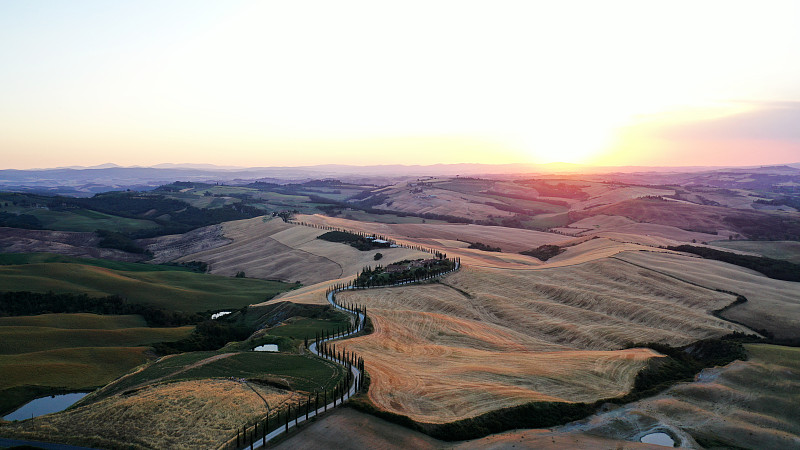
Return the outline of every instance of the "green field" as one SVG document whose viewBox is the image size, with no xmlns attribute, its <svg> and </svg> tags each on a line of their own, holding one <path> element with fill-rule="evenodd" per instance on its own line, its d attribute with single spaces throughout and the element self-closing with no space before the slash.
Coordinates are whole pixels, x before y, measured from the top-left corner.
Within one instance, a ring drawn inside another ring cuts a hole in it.
<svg viewBox="0 0 800 450">
<path fill-rule="evenodd" d="M 281 292 L 298 287 L 294 284 L 245 278 L 233 278 L 175 270 L 140 271 L 134 270 L 119 270 L 78 263 L 33 263 L 0 266 L 0 285 L 4 291 L 28 291 L 44 293 L 51 291 L 58 293 L 83 293 L 94 296 L 119 295 L 134 303 L 147 304 L 169 310 L 189 312 L 201 312 L 210 310 L 237 309 L 250 304 L 264 301 Z"/>
<path fill-rule="evenodd" d="M 194 327 L 189 326 L 166 328 L 153 328 L 145 327 L 110 329 L 85 329 L 31 326 L 22 326 L 2 325 L 0 329 L 0 356 L 15 354 L 36 352 L 64 348 L 91 347 L 138 347 L 164 341 L 175 341 L 189 337 Z"/>
<path fill-rule="evenodd" d="M 179 266 L 138 263 L 133 263 L 94 258 L 81 258 L 50 253 L 0 253 L 0 266 L 5 265 L 16 265 L 40 263 L 71 263 L 87 265 L 122 271 L 149 272 L 156 271 L 174 271 L 191 272 L 192 270 L 188 268 Z"/>
<path fill-rule="evenodd" d="M 164 341 L 173 341 L 189 337 L 194 326 L 170 328 L 148 328 L 143 318 L 136 315 L 101 315 L 80 313 L 76 314 L 45 314 L 32 316 L 0 317 L 0 374 L 0 411 L 11 409 L 39 395 L 66 390 L 90 390 L 107 383 L 146 361 L 145 352 L 148 344 Z"/>
<path fill-rule="evenodd" d="M 3 375 L 0 379 L 0 413 L 5 413 L 36 397 L 64 391 L 91 390 L 104 385 L 128 372 L 135 367 L 147 361 L 146 352 L 149 347 L 81 347 L 0 356 L 0 371 Z"/>
<path fill-rule="evenodd" d="M 759 254 L 766 257 L 784 260 L 798 264 L 800 264 L 800 242 L 794 241 L 715 241 L 710 243 L 713 246 Z"/>
<path fill-rule="evenodd" d="M 339 313 L 340 318 L 337 320 L 324 319 L 300 318 L 294 319 L 285 324 L 274 327 L 268 330 L 267 333 L 274 336 L 282 336 L 303 341 L 306 337 L 313 341 L 316 332 L 326 331 L 332 334 L 337 329 L 344 330 L 350 322 L 349 318 L 344 314 Z"/>
<path fill-rule="evenodd" d="M 345 374 L 345 369 L 337 365 L 316 357 L 293 354 L 249 351 L 236 353 L 204 364 L 197 364 L 222 352 L 191 352 L 165 358 L 136 373 L 130 375 L 99 391 L 93 401 L 100 398 L 153 382 L 176 381 L 210 378 L 226 378 L 230 377 L 269 380 L 279 380 L 283 383 L 288 383 L 292 390 L 311 391 L 333 388 Z"/>
<path fill-rule="evenodd" d="M 19 214 L 27 214 L 35 216 L 42 224 L 43 228 L 60 231 L 92 232 L 98 229 L 107 229 L 121 232 L 125 232 L 158 227 L 156 223 L 146 220 L 127 218 L 84 209 L 54 210 L 42 208 L 14 206 L 10 204 L 6 207 L 4 202 L 0 202 L 0 211 Z"/>
<path fill-rule="evenodd" d="M 130 328 L 145 327 L 147 326 L 145 319 L 138 315 L 102 315 L 87 313 L 74 313 L 66 314 L 60 313 L 58 314 L 45 314 L 26 316 L 0 317 L 0 327 L 11 326 L 46 327 L 68 329 L 87 329 L 106 330 Z"/>
<path fill-rule="evenodd" d="M 208 209 L 221 207 L 227 204 L 231 204 L 241 202 L 241 200 L 237 198 L 227 197 L 223 197 L 205 196 L 200 193 L 193 193 L 187 192 L 185 193 L 171 193 L 166 195 L 166 197 L 184 201 L 197 208 L 206 208 Z"/>
</svg>

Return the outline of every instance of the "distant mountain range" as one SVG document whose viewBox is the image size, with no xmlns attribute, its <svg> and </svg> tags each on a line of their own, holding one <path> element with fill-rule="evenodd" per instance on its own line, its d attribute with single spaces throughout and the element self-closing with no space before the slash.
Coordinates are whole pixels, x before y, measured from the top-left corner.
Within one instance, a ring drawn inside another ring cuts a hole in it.
<svg viewBox="0 0 800 450">
<path fill-rule="evenodd" d="M 19 170 L 13 169 L 0 170 L 0 189 L 5 190 L 38 192 L 73 195 L 85 195 L 112 190 L 148 190 L 158 186 L 176 181 L 217 182 L 232 183 L 256 180 L 279 183 L 301 182 L 323 178 L 337 178 L 353 182 L 377 184 L 385 184 L 404 179 L 423 176 L 508 176 L 577 173 L 587 174 L 652 172 L 665 173 L 691 173 L 721 170 L 800 175 L 800 163 L 780 166 L 746 167 L 643 167 L 639 166 L 607 167 L 559 163 L 549 164 L 498 164 L 375 165 L 371 166 L 339 165 L 334 164 L 292 167 L 251 167 L 219 166 L 208 164 L 161 164 L 151 167 L 124 167 L 109 163 L 90 167 L 75 166 L 46 169 Z"/>
</svg>

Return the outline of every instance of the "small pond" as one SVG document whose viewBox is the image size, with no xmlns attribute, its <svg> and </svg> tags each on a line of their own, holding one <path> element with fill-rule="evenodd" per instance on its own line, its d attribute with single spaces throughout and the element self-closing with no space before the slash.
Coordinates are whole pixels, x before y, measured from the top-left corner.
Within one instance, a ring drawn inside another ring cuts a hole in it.
<svg viewBox="0 0 800 450">
<path fill-rule="evenodd" d="M 2 418 L 9 421 L 30 419 L 30 418 L 61 411 L 67 408 L 88 394 L 89 393 L 71 393 L 67 394 L 38 398 L 29 402 L 13 412 Z"/>
<path fill-rule="evenodd" d="M 255 351 L 278 352 L 278 348 L 277 344 L 265 344 L 252 349 Z"/>
<path fill-rule="evenodd" d="M 662 432 L 658 432 L 656 433 L 651 433 L 641 437 L 640 441 L 643 443 L 653 444 L 658 445 L 670 447 L 674 447 L 675 443 L 673 439 L 667 434 Z"/>
</svg>

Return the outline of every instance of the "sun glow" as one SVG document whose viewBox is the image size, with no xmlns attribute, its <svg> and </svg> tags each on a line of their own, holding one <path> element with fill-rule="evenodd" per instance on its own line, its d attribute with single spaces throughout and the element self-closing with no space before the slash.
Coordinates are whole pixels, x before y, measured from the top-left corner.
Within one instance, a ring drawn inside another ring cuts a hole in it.
<svg viewBox="0 0 800 450">
<path fill-rule="evenodd" d="M 75 5 L 54 3 L 42 9 L 25 2 L 7 2 L 0 6 L 0 42 L 16 43 L 0 47 L 4 70 L 0 72 L 0 142 L 5 164 L 16 168 L 52 165 L 41 160 L 70 164 L 104 163 L 141 164 L 188 161 L 248 165 L 443 163 L 567 162 L 600 164 L 624 161 L 622 148 L 633 149 L 631 127 L 641 126 L 641 118 L 725 99 L 799 100 L 800 58 L 786 58 L 800 43 L 794 21 L 800 14 L 798 2 L 649 2 L 627 1 L 593 2 L 404 2 L 402 6 L 363 1 L 337 2 L 170 2 L 104 3 L 87 14 Z"/>
</svg>

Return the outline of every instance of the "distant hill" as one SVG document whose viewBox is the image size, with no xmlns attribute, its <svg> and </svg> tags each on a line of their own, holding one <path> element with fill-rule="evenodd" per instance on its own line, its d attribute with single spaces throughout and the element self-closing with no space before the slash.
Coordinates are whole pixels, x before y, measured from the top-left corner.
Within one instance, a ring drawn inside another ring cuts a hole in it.
<svg viewBox="0 0 800 450">
<path fill-rule="evenodd" d="M 800 175 L 800 164 L 758 167 L 715 168 L 711 167 L 634 167 L 589 166 L 563 163 L 541 164 L 482 164 L 378 165 L 364 166 L 335 164 L 291 167 L 252 167 L 218 166 L 207 164 L 161 164 L 151 167 L 123 167 L 108 163 L 97 166 L 87 167 L 76 166 L 48 169 L 36 169 L 26 170 L 10 169 L 0 170 L 0 186 L 1 190 L 84 196 L 111 190 L 147 190 L 176 181 L 217 182 L 240 184 L 255 180 L 277 183 L 295 183 L 318 179 L 333 177 L 352 182 L 379 184 L 389 184 L 413 177 L 502 176 L 549 174 L 618 174 L 639 174 L 645 177 L 662 177 L 671 174 L 713 173 L 722 170 L 777 175 Z"/>
</svg>

